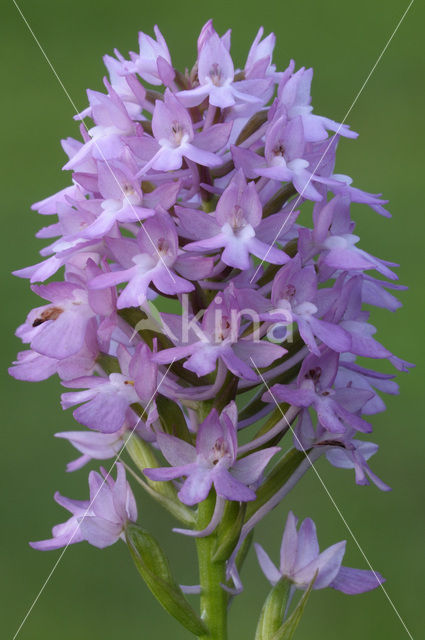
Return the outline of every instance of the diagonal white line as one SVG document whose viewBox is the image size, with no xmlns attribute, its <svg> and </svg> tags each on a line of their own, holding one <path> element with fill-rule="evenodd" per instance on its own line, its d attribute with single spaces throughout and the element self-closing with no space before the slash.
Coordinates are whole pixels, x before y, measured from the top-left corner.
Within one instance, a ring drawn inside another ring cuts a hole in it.
<svg viewBox="0 0 425 640">
<path fill-rule="evenodd" d="M 303 194 L 309 185 L 316 172 L 327 154 L 332 145 L 334 139 L 339 133 L 349 115 L 354 107 L 376 68 L 386 51 L 414 2 L 414 0 L 410 0 L 409 5 L 408 5 L 378 57 L 356 95 L 352 103 L 335 133 L 331 138 L 329 143 L 316 165 L 308 180 L 292 206 L 291 210 L 280 228 L 273 241 L 257 268 L 250 281 L 252 283 L 262 265 L 266 260 L 268 255 L 284 228 L 291 215 L 300 201 Z"/>
<path fill-rule="evenodd" d="M 174 283 L 176 281 L 172 273 L 169 269 L 152 238 L 141 221 L 128 196 L 124 190 L 112 169 L 102 150 L 97 143 L 95 139 L 93 139 L 93 143 L 109 170 L 113 178 L 117 184 L 130 208 L 143 229 L 162 263 Z M 79 115 L 79 112 L 75 104 L 50 60 L 23 13 L 16 0 L 12 0 L 12 1 L 33 38 L 54 75 L 72 106 L 76 114 Z M 86 130 L 89 135 L 89 131 L 84 118 L 81 121 Z"/>
<path fill-rule="evenodd" d="M 331 502 L 352 538 L 367 564 L 379 583 L 378 577 L 364 551 L 333 497 L 302 444 L 294 430 L 273 394 L 265 379 L 252 358 L 250 357 L 251 361 L 267 390 L 286 422 L 291 432 L 307 459 Z M 385 588 L 382 583 L 380 586 L 386 597 L 410 639 L 410 640 L 414 640 L 412 635 L 406 625 L 404 621 Z"/>
<path fill-rule="evenodd" d="M 67 544 L 62 551 L 28 610 L 13 637 L 12 640 L 16 640 L 17 637 L 39 599 L 53 575 L 68 548 L 72 542 L 80 527 L 81 523 L 88 514 L 95 500 L 111 472 L 121 456 L 134 432 L 148 409 L 161 385 L 166 377 L 175 359 L 173 359 L 158 384 L 154 392 L 130 433 L 126 439 L 122 447 L 117 454 L 112 464 L 95 495 L 91 501 Z"/>
</svg>

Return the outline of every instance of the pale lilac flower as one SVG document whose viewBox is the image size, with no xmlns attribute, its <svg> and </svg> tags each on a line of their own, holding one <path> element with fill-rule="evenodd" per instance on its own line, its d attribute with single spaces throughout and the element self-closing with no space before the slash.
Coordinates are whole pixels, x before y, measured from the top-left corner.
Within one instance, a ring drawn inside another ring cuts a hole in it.
<svg viewBox="0 0 425 640">
<path fill-rule="evenodd" d="M 33 309 L 29 314 L 25 323 L 18 328 L 16 335 L 25 342 L 31 344 L 31 348 L 38 353 L 52 358 L 63 359 L 78 353 L 83 346 L 87 330 L 91 319 L 96 315 L 90 306 L 88 292 L 81 286 L 68 282 L 52 282 L 46 285 L 32 286 L 33 291 L 52 303 Z"/>
<path fill-rule="evenodd" d="M 86 388 L 86 391 L 63 393 L 61 401 L 62 407 L 66 409 L 77 404 L 82 404 L 73 414 L 76 420 L 87 427 L 106 433 L 114 433 L 120 430 L 123 425 L 131 405 L 142 401 L 146 403 L 151 400 L 156 388 L 157 380 L 157 368 L 150 355 L 147 345 L 140 345 L 133 356 L 122 346 L 118 347 L 117 352 L 121 373 L 112 373 L 107 377 L 98 376 L 84 377 L 62 383 L 68 388 Z"/>
<path fill-rule="evenodd" d="M 314 427 L 310 412 L 302 409 L 293 432 L 293 441 L 295 448 L 301 451 L 324 448 L 326 457 L 333 466 L 346 469 L 355 469 L 355 482 L 359 485 L 369 485 L 369 478 L 381 491 L 388 491 L 392 489 L 374 473 L 366 461 L 378 451 L 378 445 L 371 442 L 359 440 L 355 437 L 357 434 L 354 428 L 347 426 L 343 433 L 337 434 L 327 429 L 320 421 Z"/>
<path fill-rule="evenodd" d="M 277 83 L 283 74 L 276 72 L 276 65 L 271 63 L 276 40 L 275 34 L 271 33 L 262 39 L 264 32 L 264 28 L 260 27 L 252 44 L 248 54 L 244 69 L 246 79 L 261 78 L 268 76 L 272 77 Z"/>
<path fill-rule="evenodd" d="M 35 542 L 30 542 L 30 546 L 35 549 L 42 550 L 52 550 L 67 546 L 71 544 L 83 541 L 84 537 L 80 525 L 80 520 L 89 510 L 90 500 L 81 501 L 69 499 L 56 492 L 54 496 L 55 501 L 69 511 L 72 515 L 66 522 L 56 525 L 52 529 L 52 538 Z"/>
<path fill-rule="evenodd" d="M 207 214 L 203 215 L 197 212 L 191 216 L 191 212 L 187 213 L 186 227 L 192 227 L 201 239 L 186 245 L 184 250 L 208 252 L 223 248 L 221 258 L 225 264 L 244 270 L 250 267 L 250 254 L 272 263 L 283 264 L 289 260 L 288 256 L 278 248 L 266 244 L 256 237 L 256 228 L 261 225 L 262 213 L 262 207 L 253 181 L 247 184 L 242 171 L 238 171 L 218 201 L 214 221 Z M 181 209 L 181 215 L 177 212 L 180 218 L 185 214 Z"/>
<path fill-rule="evenodd" d="M 189 113 L 168 88 L 164 95 L 164 100 L 157 100 L 152 119 L 152 130 L 156 142 L 146 136 L 139 141 L 139 154 L 144 145 L 148 154 L 150 148 L 154 154 L 137 175 L 144 175 L 148 170 L 153 169 L 160 171 L 175 170 L 181 167 L 184 158 L 208 167 L 214 167 L 222 164 L 222 159 L 211 151 L 217 151 L 226 145 L 232 126 L 232 122 L 214 125 L 208 130 L 195 134 Z"/>
<path fill-rule="evenodd" d="M 253 151 L 235 146 L 232 147 L 232 154 L 236 168 L 242 168 L 247 176 L 251 178 L 261 176 L 274 180 L 292 182 L 295 188 L 304 198 L 316 201 L 322 200 L 322 195 L 316 188 L 315 182 L 332 184 L 332 179 L 323 177 L 314 172 L 315 166 L 310 161 L 305 138 L 302 120 L 300 116 L 288 121 L 286 116 L 277 115 L 273 122 L 269 125 L 265 137 L 264 159 Z"/>
<path fill-rule="evenodd" d="M 222 360 L 227 368 L 235 375 L 250 380 L 257 380 L 257 374 L 252 370 L 253 362 L 259 367 L 265 367 L 287 352 L 284 348 L 263 340 L 255 341 L 253 337 L 240 338 L 241 313 L 243 310 L 240 306 L 234 288 L 229 286 L 224 292 L 217 295 L 207 309 L 203 316 L 201 325 L 197 324 L 196 319 L 191 319 L 188 334 L 183 336 L 181 326 L 177 339 L 183 343 L 178 346 L 160 351 L 155 357 L 156 361 L 161 364 L 188 357 L 183 366 L 201 376 L 214 371 L 218 359 Z"/>
<path fill-rule="evenodd" d="M 376 328 L 368 322 L 369 313 L 364 311 L 362 303 L 362 276 L 356 275 L 348 278 L 346 273 L 342 273 L 338 278 L 333 288 L 324 295 L 324 304 L 328 307 L 324 317 L 327 320 L 338 324 L 349 334 L 351 339 L 350 352 L 357 355 L 373 358 L 392 358 L 392 353 L 376 340 L 373 336 L 376 332 Z"/>
<path fill-rule="evenodd" d="M 109 240 L 109 245 L 118 262 L 124 269 L 102 274 L 95 277 L 89 285 L 92 290 L 107 288 L 125 282 L 129 282 L 119 296 L 117 306 L 120 309 L 131 306 L 139 306 L 146 300 L 148 289 L 151 282 L 163 293 L 172 294 L 191 291 L 194 287 L 192 283 L 178 276 L 173 267 L 178 261 L 178 239 L 174 223 L 165 213 L 157 212 L 154 217 L 148 219 L 138 233 L 136 240 L 125 238 Z"/>
<path fill-rule="evenodd" d="M 328 118 L 316 115 L 312 113 L 310 89 L 313 75 L 313 69 L 309 69 L 301 68 L 279 86 L 278 97 L 279 105 L 284 107 L 289 119 L 300 117 L 302 121 L 304 133 L 306 141 L 313 142 L 322 141 L 328 137 L 327 130 L 331 130 L 343 136 L 351 138 L 357 138 L 358 134 L 351 131 L 347 125 L 338 123 Z"/>
<path fill-rule="evenodd" d="M 362 413 L 369 415 L 384 411 L 386 407 L 383 401 L 375 391 L 378 391 L 392 395 L 399 394 L 399 388 L 394 379 L 394 374 L 386 374 L 369 369 L 361 366 L 355 362 L 355 355 L 348 353 L 340 357 L 338 372 L 335 381 L 336 385 L 340 387 L 346 386 L 351 386 L 369 391 L 374 393 L 373 397 L 362 407 Z"/>
<path fill-rule="evenodd" d="M 268 316 L 272 320 L 287 323 L 296 322 L 301 336 L 311 351 L 320 356 L 320 351 L 315 340 L 315 336 L 333 350 L 339 352 L 349 351 L 351 346 L 351 339 L 349 333 L 335 323 L 328 322 L 319 318 L 319 306 L 317 286 L 317 276 L 313 264 L 303 267 L 299 254 L 278 272 L 273 282 L 271 295 L 272 309 L 262 317 L 266 320 Z"/>
<path fill-rule="evenodd" d="M 228 49 L 218 35 L 214 31 L 204 42 L 201 48 L 198 61 L 198 70 L 199 86 L 189 90 L 181 91 L 177 94 L 182 103 L 188 107 L 199 105 L 207 96 L 211 105 L 221 108 L 232 107 L 238 101 L 261 104 L 261 100 L 249 91 L 252 86 L 252 81 L 246 81 L 234 82 L 234 65 Z"/>
<path fill-rule="evenodd" d="M 89 475 L 90 500 L 83 501 L 73 500 L 63 497 L 59 493 L 55 493 L 55 500 L 62 506 L 72 513 L 71 518 L 63 524 L 57 525 L 52 529 L 53 539 L 30 543 L 33 548 L 41 550 L 47 550 L 65 547 L 71 544 L 85 540 L 95 547 L 102 548 L 112 545 L 120 538 L 124 539 L 124 532 L 128 522 L 135 522 L 137 518 L 137 506 L 131 488 L 126 480 L 125 469 L 121 463 L 117 463 L 117 477 L 116 481 L 102 469 L 102 475 L 92 470 Z"/>
<path fill-rule="evenodd" d="M 19 352 L 17 359 L 9 369 L 9 374 L 18 380 L 22 380 L 36 382 L 46 379 L 57 373 L 62 380 L 68 380 L 79 377 L 92 375 L 96 365 L 96 359 L 99 353 L 99 347 L 96 335 L 96 326 L 94 320 L 89 325 L 86 333 L 84 343 L 80 350 L 75 354 L 62 359 L 49 357 L 30 350 Z"/>
<path fill-rule="evenodd" d="M 213 484 L 219 497 L 243 502 L 255 499 L 255 492 L 248 486 L 256 483 L 273 455 L 281 449 L 272 447 L 249 455 L 237 461 L 237 437 L 236 426 L 230 418 L 228 412 L 224 411 L 219 416 L 216 410 L 212 410 L 209 415 L 199 427 L 195 447 L 177 438 L 166 434 L 158 433 L 157 442 L 164 456 L 172 466 L 144 470 L 145 475 L 154 480 L 162 481 L 178 478 L 183 476 L 187 477 L 178 495 L 182 502 L 189 505 L 196 504 L 206 499 Z"/>
<path fill-rule="evenodd" d="M 146 90 L 139 82 L 134 74 L 128 74 L 126 63 L 120 60 L 105 54 L 103 61 L 108 71 L 110 83 L 112 87 L 122 101 L 128 113 L 133 120 L 145 120 L 142 112 L 144 104 L 146 100 Z"/>
<path fill-rule="evenodd" d="M 16 276 L 30 279 L 31 283 L 38 282 L 43 282 L 56 273 L 63 266 L 73 260 L 75 256 L 81 255 L 99 262 L 104 249 L 99 239 L 88 239 L 83 237 L 84 230 L 96 221 L 96 213 L 88 209 L 87 205 L 88 201 L 84 198 L 75 200 L 57 203 L 57 209 L 58 223 L 42 229 L 38 237 L 49 237 L 62 236 L 39 252 L 44 256 L 49 256 L 43 261 L 31 266 L 13 272 Z"/>
<path fill-rule="evenodd" d="M 155 214 L 155 210 L 143 206 L 143 195 L 139 182 L 135 177 L 138 168 L 129 161 L 125 163 L 116 161 L 108 163 L 97 161 L 97 184 L 92 185 L 92 190 L 100 193 L 101 198 L 92 200 L 85 206 L 98 216 L 91 224 L 80 230 L 80 234 L 87 239 L 99 238 L 109 233 L 115 223 L 138 222 Z M 82 184 L 88 179 L 85 175 L 76 174 L 75 179 Z M 171 202 L 170 206 L 175 203 Z"/>
<path fill-rule="evenodd" d="M 355 480 L 357 485 L 369 485 L 369 478 L 381 491 L 388 491 L 392 489 L 384 482 L 372 471 L 367 462 L 378 450 L 378 445 L 372 442 L 362 441 L 356 439 L 344 438 L 340 446 L 335 446 L 329 449 L 325 455 L 329 462 L 335 467 L 345 469 L 354 469 L 355 473 Z"/>
<path fill-rule="evenodd" d="M 135 124 L 129 115 L 123 102 L 107 81 L 105 81 L 108 95 L 88 89 L 87 93 L 90 105 L 90 117 L 95 121 L 95 126 L 88 130 L 89 139 L 65 165 L 63 169 L 71 169 L 84 170 L 84 163 L 91 158 L 101 160 L 118 158 L 124 147 L 122 136 L 131 136 L 136 130 Z"/>
<path fill-rule="evenodd" d="M 314 579 L 313 590 L 330 587 L 351 595 L 365 592 L 378 587 L 384 582 L 384 578 L 376 572 L 345 567 L 341 564 L 345 551 L 346 541 L 337 543 L 320 553 L 315 524 L 310 518 L 305 519 L 297 532 L 297 518 L 289 512 L 282 540 L 280 555 L 280 565 L 279 569 L 274 565 L 267 554 L 259 544 L 255 545 L 258 559 L 261 567 L 268 580 L 274 585 L 283 577 L 288 578 L 296 588 L 305 590 Z"/>
<path fill-rule="evenodd" d="M 338 354 L 329 350 L 319 357 L 311 353 L 304 361 L 298 377 L 297 386 L 277 384 L 264 394 L 263 399 L 268 402 L 283 401 L 304 409 L 313 406 L 317 413 L 319 421 L 326 429 L 333 433 L 344 433 L 349 426 L 364 432 L 371 432 L 371 425 L 363 419 L 357 415 L 363 406 L 374 395 L 363 389 L 359 389 L 349 386 L 338 388 L 333 387 L 338 368 Z"/>
<path fill-rule="evenodd" d="M 119 430 L 113 433 L 99 433 L 91 431 L 69 431 L 56 433 L 55 437 L 66 439 L 82 454 L 80 457 L 68 463 L 66 468 L 68 472 L 72 472 L 81 468 L 93 459 L 100 460 L 108 459 L 114 457 L 122 449 L 125 442 L 125 436 L 127 432 L 127 426 L 125 423 Z"/>
<path fill-rule="evenodd" d="M 349 200 L 345 197 L 340 195 L 335 197 L 327 203 L 316 205 L 314 212 L 314 228 L 312 232 L 303 229 L 302 237 L 301 252 L 305 259 L 320 251 L 321 255 L 320 260 L 321 264 L 335 269 L 352 270 L 360 270 L 375 269 L 387 278 L 397 279 L 397 275 L 386 266 L 398 266 L 379 259 L 355 246 L 360 238 L 352 233 L 354 225 L 351 220 L 349 210 Z"/>
<path fill-rule="evenodd" d="M 155 25 L 154 30 L 156 40 L 143 32 L 139 32 L 139 54 L 130 51 L 131 62 L 126 62 L 124 68 L 127 73 L 137 73 L 148 83 L 154 85 L 161 85 L 162 83 L 158 69 L 158 60 L 161 59 L 171 66 L 171 59 L 168 47 L 164 38 L 157 25 Z"/>
</svg>

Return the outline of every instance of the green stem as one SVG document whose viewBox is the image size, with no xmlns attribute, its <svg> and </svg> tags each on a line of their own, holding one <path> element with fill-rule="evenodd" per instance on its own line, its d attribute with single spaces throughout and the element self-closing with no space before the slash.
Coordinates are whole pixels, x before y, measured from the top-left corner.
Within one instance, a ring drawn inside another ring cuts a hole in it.
<svg viewBox="0 0 425 640">
<path fill-rule="evenodd" d="M 209 634 L 200 636 L 198 640 L 227 640 L 227 594 L 219 584 L 225 583 L 225 561 L 213 562 L 213 557 L 216 546 L 216 533 L 206 537 L 197 539 L 197 547 L 201 593 L 200 601 L 201 613 L 201 618 L 209 630 Z M 199 504 L 198 513 L 197 529 L 202 530 L 209 524 L 214 510 L 215 496 L 212 491 L 210 495 L 204 502 Z"/>
</svg>

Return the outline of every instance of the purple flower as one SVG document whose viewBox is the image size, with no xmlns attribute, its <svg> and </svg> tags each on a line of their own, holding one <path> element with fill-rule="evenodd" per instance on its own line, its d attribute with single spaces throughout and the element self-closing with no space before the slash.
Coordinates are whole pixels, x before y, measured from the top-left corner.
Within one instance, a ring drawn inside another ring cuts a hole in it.
<svg viewBox="0 0 425 640">
<path fill-rule="evenodd" d="M 369 485 L 368 477 L 381 491 L 388 491 L 392 489 L 378 477 L 371 469 L 366 461 L 378 451 L 378 445 L 372 442 L 362 441 L 345 437 L 341 442 L 340 446 L 334 446 L 326 452 L 326 457 L 331 464 L 337 468 L 350 469 L 354 469 L 355 473 L 355 480 L 357 485 Z"/>
<path fill-rule="evenodd" d="M 246 79 L 261 78 L 269 76 L 278 81 L 283 74 L 276 72 L 276 65 L 272 64 L 272 58 L 276 40 L 274 33 L 271 33 L 262 40 L 264 29 L 260 27 L 249 51 L 244 70 Z"/>
<path fill-rule="evenodd" d="M 55 437 L 66 439 L 83 455 L 67 464 L 67 471 L 71 472 L 81 468 L 93 459 L 102 460 L 114 457 L 123 447 L 128 426 L 124 424 L 118 431 L 111 433 L 103 433 L 80 431 L 72 431 L 56 433 Z"/>
<path fill-rule="evenodd" d="M 182 103 L 188 107 L 199 105 L 207 96 L 211 105 L 221 108 L 232 107 L 238 101 L 261 104 L 261 100 L 250 92 L 252 81 L 246 81 L 234 82 L 234 67 L 232 59 L 224 43 L 214 31 L 210 36 L 205 39 L 202 45 L 198 60 L 198 70 L 199 86 L 189 90 L 181 91 L 177 94 Z"/>
<path fill-rule="evenodd" d="M 145 469 L 143 473 L 153 480 L 164 481 L 185 476 L 187 477 L 178 495 L 182 502 L 189 505 L 194 505 L 206 499 L 213 485 L 218 496 L 230 500 L 246 502 L 256 499 L 255 492 L 248 486 L 256 483 L 273 455 L 279 451 L 280 447 L 272 447 L 249 455 L 237 461 L 237 435 L 236 424 L 230 419 L 230 413 L 225 410 L 219 415 L 214 408 L 200 426 L 197 434 L 196 447 L 170 435 L 158 433 L 157 442 L 165 458 L 172 466 L 163 468 Z"/>
<path fill-rule="evenodd" d="M 66 409 L 77 404 L 83 403 L 73 414 L 76 420 L 87 427 L 107 434 L 116 432 L 121 429 L 128 413 L 131 404 L 141 402 L 148 403 L 153 397 L 157 382 L 157 368 L 146 345 L 140 345 L 133 357 L 128 352 L 124 347 L 120 346 L 117 352 L 121 373 L 111 373 L 108 377 L 94 376 L 63 382 L 63 385 L 69 388 L 79 388 L 86 387 L 86 391 L 63 393 L 62 398 L 62 407 Z"/>
<path fill-rule="evenodd" d="M 154 217 L 148 219 L 138 233 L 135 241 L 127 238 L 111 239 L 108 244 L 117 261 L 124 269 L 102 274 L 95 277 L 89 285 L 91 289 L 102 289 L 128 281 L 127 285 L 119 296 L 117 305 L 119 309 L 132 306 L 139 306 L 146 300 L 148 288 L 151 282 L 163 293 L 172 294 L 194 290 L 193 284 L 180 277 L 172 268 L 176 261 L 178 266 L 178 239 L 175 227 L 172 221 L 165 213 L 157 212 Z"/>
<path fill-rule="evenodd" d="M 65 169 L 71 169 L 84 170 L 84 164 L 90 158 L 101 160 L 118 158 L 124 147 L 122 137 L 133 135 L 137 129 L 118 94 L 113 89 L 105 79 L 105 84 L 108 91 L 108 96 L 96 91 L 88 90 L 87 93 L 90 105 L 90 116 L 96 124 L 88 132 L 89 138 L 63 167 Z M 85 117 L 82 113 L 80 117 Z"/>
<path fill-rule="evenodd" d="M 372 358 L 392 358 L 392 353 L 372 337 L 376 331 L 375 327 L 367 322 L 369 315 L 363 308 L 362 301 L 362 276 L 356 275 L 348 278 L 346 273 L 342 273 L 338 278 L 333 288 L 324 293 L 322 289 L 323 305 L 327 309 L 323 318 L 341 326 L 350 336 L 351 343 L 349 351 L 354 354 Z"/>
<path fill-rule="evenodd" d="M 137 518 L 137 507 L 131 488 L 126 480 L 125 469 L 121 463 L 117 463 L 117 478 L 115 482 L 102 468 L 102 475 L 94 471 L 90 471 L 89 478 L 90 500 L 82 501 L 65 498 L 58 493 L 55 494 L 55 500 L 72 514 L 71 518 L 64 523 L 55 526 L 52 530 L 53 537 L 51 539 L 29 543 L 33 548 L 41 550 L 57 549 L 78 542 L 85 540 L 95 547 L 102 548 L 112 545 L 120 538 L 124 539 L 124 532 L 128 522 L 135 522 Z"/>
<path fill-rule="evenodd" d="M 351 220 L 349 210 L 349 202 L 345 196 L 337 196 L 327 203 L 316 205 L 314 212 L 315 223 L 313 232 L 305 231 L 302 235 L 301 253 L 305 259 L 315 254 L 319 249 L 321 253 L 321 263 L 334 269 L 353 270 L 360 270 L 375 269 L 388 278 L 397 280 L 397 275 L 386 266 L 397 266 L 392 263 L 388 263 L 373 256 L 355 246 L 360 238 L 352 233 L 354 226 Z"/>
<path fill-rule="evenodd" d="M 265 137 L 265 149 L 263 158 L 253 151 L 235 146 L 232 147 L 232 154 L 236 168 L 242 168 L 247 176 L 251 178 L 262 176 L 273 180 L 292 182 L 296 190 L 305 198 L 316 201 L 322 200 L 322 196 L 315 187 L 314 182 L 330 184 L 332 179 L 319 176 L 310 169 L 310 165 L 302 121 L 300 116 L 288 121 L 284 115 L 276 118 L 268 127 Z"/>
<path fill-rule="evenodd" d="M 126 66 L 128 63 L 124 62 L 117 50 L 115 50 L 118 60 L 108 55 L 103 56 L 103 61 L 108 71 L 111 86 L 122 101 L 128 113 L 133 120 L 143 120 L 144 118 L 142 111 L 146 96 L 146 91 L 134 74 L 129 74 Z"/>
<path fill-rule="evenodd" d="M 149 169 L 154 169 L 159 171 L 180 169 L 185 158 L 204 166 L 212 167 L 221 165 L 223 160 L 209 149 L 217 151 L 226 145 L 233 123 L 226 123 L 214 125 L 209 129 L 195 135 L 191 118 L 188 112 L 177 98 L 167 89 L 164 95 L 164 100 L 157 100 L 152 119 L 152 130 L 155 138 L 156 144 L 147 136 L 139 141 L 139 151 L 145 143 L 147 149 L 151 148 L 154 154 L 138 174 L 139 176 L 148 172 Z"/>
<path fill-rule="evenodd" d="M 104 250 L 98 239 L 91 239 L 83 238 L 82 233 L 95 221 L 99 208 L 97 204 L 96 212 L 88 210 L 88 202 L 85 198 L 83 204 L 79 198 L 74 201 L 57 204 L 58 223 L 45 228 L 41 230 L 39 237 L 50 237 L 60 235 L 62 236 L 40 252 L 44 256 L 50 256 L 36 264 L 13 272 L 17 277 L 29 278 L 31 282 L 43 282 L 54 274 L 63 266 L 82 256 L 86 260 L 90 258 L 98 262 Z"/>
<path fill-rule="evenodd" d="M 143 200 L 143 194 L 134 175 L 138 168 L 129 162 L 125 164 L 116 161 L 107 164 L 103 162 L 97 162 L 97 184 L 91 186 L 91 190 L 100 192 L 101 200 L 94 199 L 84 206 L 90 208 L 97 216 L 94 222 L 81 231 L 83 236 L 88 239 L 101 237 L 109 233 L 116 222 L 138 222 L 142 219 L 153 216 L 156 212 L 152 209 L 142 206 Z M 75 179 L 82 184 L 89 186 L 89 182 L 93 179 L 92 175 L 88 176 L 84 174 L 75 174 Z"/>
<path fill-rule="evenodd" d="M 362 367 L 355 363 L 355 356 L 351 354 L 343 354 L 340 358 L 338 372 L 335 380 L 337 387 L 351 387 L 363 389 L 373 393 L 373 397 L 362 407 L 362 413 L 370 415 L 386 410 L 385 404 L 375 390 L 392 395 L 400 393 L 397 383 L 393 379 L 395 376 L 391 374 L 386 374 Z"/>
<path fill-rule="evenodd" d="M 265 367 L 281 356 L 285 354 L 286 350 L 279 346 L 263 340 L 255 341 L 254 336 L 241 338 L 240 333 L 241 320 L 244 310 L 240 307 L 237 296 L 237 291 L 233 286 L 229 286 L 225 291 L 217 295 L 207 309 L 203 316 L 201 326 L 197 323 L 196 318 L 189 319 L 185 318 L 187 325 L 181 324 L 176 341 L 180 339 L 182 343 L 178 346 L 160 351 L 155 357 L 156 361 L 161 364 L 168 363 L 175 359 L 189 358 L 183 366 L 201 376 L 214 371 L 219 357 L 234 375 L 251 380 L 257 380 L 257 376 L 252 369 L 252 359 L 258 367 Z M 174 322 L 175 329 L 178 323 Z"/>
<path fill-rule="evenodd" d="M 89 376 L 93 373 L 96 365 L 96 359 L 99 353 L 99 348 L 96 333 L 96 327 L 94 323 L 90 323 L 87 330 L 84 343 L 81 349 L 75 354 L 61 359 L 57 358 L 53 358 L 40 354 L 35 351 L 29 350 L 18 353 L 17 359 L 9 369 L 9 374 L 17 380 L 22 380 L 36 382 L 46 379 L 57 373 L 62 380 L 70 380 L 78 377 Z"/>
<path fill-rule="evenodd" d="M 371 425 L 356 414 L 370 398 L 373 394 L 363 389 L 357 389 L 350 386 L 338 388 L 332 388 L 337 373 L 339 356 L 336 352 L 327 351 L 322 356 L 309 355 L 304 361 L 299 374 L 297 387 L 279 384 L 273 385 L 270 390 L 264 394 L 263 400 L 270 402 L 276 400 L 286 402 L 304 409 L 313 406 L 316 411 L 320 423 L 326 429 L 333 433 L 344 433 L 348 426 L 364 432 L 371 432 Z"/>
<path fill-rule="evenodd" d="M 309 69 L 301 68 L 284 82 L 280 84 L 279 88 L 278 99 L 279 105 L 284 107 L 289 119 L 300 117 L 302 122 L 305 137 L 306 141 L 313 142 L 322 141 L 328 137 L 327 129 L 337 132 L 340 135 L 352 138 L 358 137 L 357 133 L 350 131 L 349 127 L 338 123 L 328 118 L 316 115 L 312 113 L 310 89 L 313 75 L 313 69 Z"/>
<path fill-rule="evenodd" d="M 314 579 L 313 589 L 321 589 L 329 586 L 350 595 L 361 593 L 376 588 L 384 582 L 384 578 L 376 572 L 345 567 L 341 565 L 345 550 L 346 541 L 337 543 L 320 553 L 315 524 L 310 518 L 305 519 L 297 532 L 297 518 L 289 512 L 282 540 L 280 555 L 280 565 L 279 569 L 274 565 L 267 554 L 259 544 L 255 545 L 258 559 L 262 570 L 273 586 L 283 577 L 289 579 L 295 588 L 305 590 Z"/>
<path fill-rule="evenodd" d="M 257 238 L 255 228 L 261 225 L 262 213 L 262 206 L 253 181 L 247 184 L 241 169 L 234 176 L 218 202 L 214 221 L 209 215 L 187 210 L 185 219 L 185 210 L 178 209 L 177 213 L 185 226 L 191 229 L 191 234 L 196 233 L 200 239 L 185 245 L 185 250 L 208 252 L 224 247 L 221 258 L 225 264 L 243 270 L 250 267 L 250 254 L 272 263 L 279 264 L 284 264 L 289 258 L 284 252 L 272 246 L 266 244 Z"/>
<path fill-rule="evenodd" d="M 45 299 L 49 300 L 50 304 L 33 309 L 29 314 L 25 323 L 19 327 L 16 333 L 24 342 L 29 343 L 34 351 L 50 358 L 63 359 L 78 353 L 83 346 L 90 321 L 96 315 L 89 303 L 89 296 L 87 290 L 81 286 L 70 282 L 52 282 L 46 285 L 35 286 L 31 289 Z"/>
<path fill-rule="evenodd" d="M 316 271 L 313 264 L 303 267 L 299 254 L 277 273 L 272 285 L 271 300 L 273 307 L 269 314 L 273 321 L 282 321 L 287 323 L 296 322 L 301 336 L 311 351 L 320 356 L 320 351 L 315 340 L 315 336 L 332 349 L 339 352 L 349 351 L 351 346 L 351 337 L 345 330 L 338 325 L 318 318 L 319 308 Z M 262 316 L 267 320 L 267 313 Z"/>
<path fill-rule="evenodd" d="M 305 451 L 314 448 L 319 449 L 325 447 L 325 455 L 330 464 L 338 468 L 355 470 L 355 482 L 359 485 L 369 485 L 369 478 L 381 491 L 388 491 L 392 489 L 373 472 L 367 462 L 378 450 L 378 445 L 372 442 L 363 441 L 355 438 L 356 430 L 346 425 L 344 433 L 338 434 L 325 428 L 320 422 L 314 427 L 310 413 L 306 410 L 302 410 L 298 422 L 294 429 L 294 446 L 299 450 Z"/>
<path fill-rule="evenodd" d="M 130 51 L 131 62 L 126 62 L 123 66 L 125 71 L 129 73 L 137 73 L 148 83 L 154 85 L 161 85 L 162 81 L 158 69 L 158 61 L 161 59 L 169 65 L 171 65 L 171 57 L 165 40 L 157 25 L 155 25 L 154 29 L 156 40 L 143 32 L 139 32 L 139 54 Z"/>
</svg>

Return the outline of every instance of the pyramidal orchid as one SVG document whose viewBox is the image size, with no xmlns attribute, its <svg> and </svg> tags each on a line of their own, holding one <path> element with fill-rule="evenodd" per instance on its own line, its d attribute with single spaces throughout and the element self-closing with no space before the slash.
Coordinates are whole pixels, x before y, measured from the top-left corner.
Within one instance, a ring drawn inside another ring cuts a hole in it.
<svg viewBox="0 0 425 640">
<path fill-rule="evenodd" d="M 401 305 L 394 294 L 405 288 L 397 282 L 396 263 L 375 256 L 362 247 L 350 206 L 354 201 L 370 215 L 390 216 L 383 197 L 361 190 L 346 174 L 334 172 L 339 143 L 352 144 L 357 135 L 349 126 L 313 112 L 311 92 L 313 69 L 296 69 L 294 60 L 282 71 L 272 62 L 276 37 L 260 28 L 240 68 L 231 55 L 231 31 L 218 35 L 211 20 L 203 26 L 195 47 L 193 65 L 184 71 L 176 69 L 164 36 L 155 25 L 155 37 L 140 32 L 138 53 L 105 55 L 104 91 L 87 90 L 88 106 L 77 117 L 81 136 L 62 140 L 71 184 L 31 207 L 47 220 L 36 237 L 48 241 L 37 264 L 19 269 L 14 274 L 30 281 L 33 292 L 43 299 L 15 332 L 25 346 L 9 370 L 15 379 L 36 382 L 58 375 L 65 390 L 60 402 L 80 426 L 54 434 L 79 453 L 66 467 L 72 473 L 97 460 L 111 460 L 110 471 L 89 472 L 89 500 L 72 500 L 55 493 L 55 500 L 72 514 L 67 521 L 53 527 L 51 539 L 30 543 L 37 550 L 59 549 L 83 540 L 101 549 L 123 539 L 139 572 L 156 599 L 190 633 L 202 640 L 227 640 L 227 617 L 231 598 L 246 588 L 239 576 L 256 525 L 279 505 L 288 514 L 277 568 L 260 545 L 255 545 L 260 565 L 272 587 L 260 615 L 255 640 L 291 639 L 311 591 L 330 587 L 351 595 L 379 587 L 385 579 L 375 571 L 343 567 L 345 541 L 319 551 L 315 523 L 307 517 L 297 529 L 290 492 L 319 457 L 342 472 L 351 470 L 358 492 L 371 483 L 384 492 L 391 488 L 369 466 L 379 446 L 368 440 L 375 414 L 385 410 L 384 394 L 398 394 L 394 369 L 406 372 L 411 365 L 390 352 L 379 340 L 370 318 L 372 306 L 394 311 Z M 143 508 L 138 507 L 127 477 L 177 520 L 176 534 L 195 537 L 199 569 L 199 585 L 181 589 L 160 545 L 148 531 Z M 200 593 L 200 614 L 186 599 L 184 591 Z M 380 370 L 384 361 L 391 371 Z"/>
</svg>

